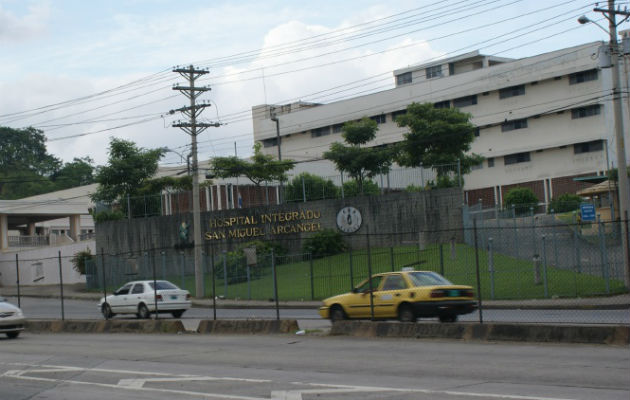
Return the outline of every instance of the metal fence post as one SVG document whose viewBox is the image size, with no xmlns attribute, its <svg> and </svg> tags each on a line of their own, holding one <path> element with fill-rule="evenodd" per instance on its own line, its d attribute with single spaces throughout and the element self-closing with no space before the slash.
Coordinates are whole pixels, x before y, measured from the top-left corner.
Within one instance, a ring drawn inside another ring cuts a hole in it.
<svg viewBox="0 0 630 400">
<path fill-rule="evenodd" d="M 546 245 L 546 236 L 544 233 L 542 236 L 542 244 L 543 266 L 543 279 L 544 293 L 544 297 L 547 298 L 549 297 L 548 288 L 547 264 Z"/>
<path fill-rule="evenodd" d="M 349 262 L 350 282 L 350 289 L 351 291 L 354 287 L 354 283 L 353 285 L 354 280 L 353 273 L 353 258 L 352 249 L 353 248 L 349 247 Z"/>
<path fill-rule="evenodd" d="M 552 231 L 554 247 L 554 264 L 557 269 L 559 266 L 558 254 L 557 233 L 557 222 L 555 216 L 555 211 L 556 210 L 552 209 L 550 211 L 552 215 L 553 219 Z"/>
<path fill-rule="evenodd" d="M 480 276 L 479 259 L 479 255 L 477 235 L 477 221 L 474 217 L 473 222 L 474 240 L 475 250 L 476 272 L 477 284 L 478 300 L 479 322 L 481 324 L 483 324 L 483 320 L 482 309 L 483 311 L 482 302 L 481 283 Z"/>
<path fill-rule="evenodd" d="M 301 177 L 302 186 L 303 202 L 306 202 L 306 194 L 305 183 L 304 176 Z"/>
<path fill-rule="evenodd" d="M 394 259 L 395 255 L 394 254 L 394 250 L 393 246 L 390 246 L 390 257 L 391 269 L 393 273 L 395 270 L 395 266 Z"/>
<path fill-rule="evenodd" d="M 161 254 L 162 264 L 162 279 L 166 279 L 166 255 L 165 251 L 161 251 L 160 254 Z"/>
<path fill-rule="evenodd" d="M 184 288 L 185 286 L 185 254 L 182 250 L 181 255 L 181 286 L 179 287 Z"/>
<path fill-rule="evenodd" d="M 18 307 L 21 307 L 21 303 L 20 284 L 20 279 L 19 264 L 18 255 L 16 252 L 15 256 L 16 264 L 16 279 L 17 291 L 17 295 Z"/>
<path fill-rule="evenodd" d="M 61 251 L 58 251 L 59 276 L 60 284 L 61 309 L 61 317 L 62 321 L 65 320 L 64 296 L 63 287 L 63 279 L 62 266 Z"/>
<path fill-rule="evenodd" d="M 227 262 L 227 252 L 228 251 L 224 250 L 222 251 L 223 257 L 223 268 L 224 288 L 224 298 L 227 298 L 228 286 Z"/>
<path fill-rule="evenodd" d="M 215 258 L 214 245 L 212 245 L 211 248 L 211 257 L 212 279 L 212 286 L 213 308 L 213 319 L 215 320 L 217 319 L 216 308 L 216 277 Z"/>
<path fill-rule="evenodd" d="M 247 264 L 247 260 L 245 260 L 246 265 L 247 283 L 247 287 L 248 299 L 251 300 L 251 275 L 250 266 L 251 265 Z"/>
<path fill-rule="evenodd" d="M 127 194 L 127 216 L 130 221 L 132 219 L 131 206 L 131 202 L 129 194 Z"/>
<path fill-rule="evenodd" d="M 344 192 L 344 188 L 343 171 L 340 175 L 341 189 L 341 197 L 343 200 L 345 196 Z"/>
<path fill-rule="evenodd" d="M 309 254 L 309 266 L 310 284 L 311 296 L 311 300 L 314 300 L 314 278 L 313 273 L 314 275 L 314 269 L 312 252 L 310 253 Z"/>
<path fill-rule="evenodd" d="M 371 251 L 370 243 L 369 226 L 366 226 L 366 233 L 367 231 L 366 238 L 367 243 L 368 271 L 369 292 L 370 300 L 370 310 L 371 320 L 374 321 L 374 302 L 373 295 L 372 278 Z"/>
<path fill-rule="evenodd" d="M 605 280 L 606 292 L 608 295 L 610 292 L 610 281 L 608 271 L 606 249 L 605 234 L 603 224 L 599 215 L 597 217 L 598 224 L 599 230 L 598 228 L 600 247 L 600 257 L 602 276 Z"/>
<path fill-rule="evenodd" d="M 103 289 L 103 291 L 104 305 L 107 301 L 106 281 L 105 262 L 105 257 L 104 248 L 101 248 L 102 269 Z M 108 319 L 109 315 L 105 314 L 104 316 L 107 321 Z"/>
<path fill-rule="evenodd" d="M 439 250 L 440 268 L 440 273 L 443 277 L 444 275 L 444 262 L 443 249 L 443 245 L 441 242 L 439 245 Z"/>
<path fill-rule="evenodd" d="M 516 219 L 516 215 L 515 206 L 514 204 L 511 205 L 514 230 L 514 244 L 513 248 L 515 252 L 515 258 L 519 260 L 519 252 L 518 231 L 518 227 Z"/>
<path fill-rule="evenodd" d="M 273 287 L 275 303 L 276 315 L 276 319 L 278 320 L 280 319 L 279 310 L 278 287 L 277 286 L 277 275 L 275 261 L 275 257 L 274 252 L 272 247 L 271 252 L 271 261 L 272 267 L 273 283 Z"/>
<path fill-rule="evenodd" d="M 495 299 L 495 283 L 494 276 L 495 268 L 494 270 L 493 249 L 493 238 L 491 237 L 489 238 L 488 239 L 488 270 L 490 274 L 490 295 L 491 299 Z"/>
<path fill-rule="evenodd" d="M 158 320 L 159 318 L 158 302 L 157 293 L 158 288 L 157 287 L 157 283 L 156 270 L 154 256 L 153 258 L 152 266 L 152 270 L 154 289 L 154 298 L 155 316 L 155 320 Z M 145 258 L 146 256 L 148 260 L 148 253 L 145 253 Z"/>
</svg>

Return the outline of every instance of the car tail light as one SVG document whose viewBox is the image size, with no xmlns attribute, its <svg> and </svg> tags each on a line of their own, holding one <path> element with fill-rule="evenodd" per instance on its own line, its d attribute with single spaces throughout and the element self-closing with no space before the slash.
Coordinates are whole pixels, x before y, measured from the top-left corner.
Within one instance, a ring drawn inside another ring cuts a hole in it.
<svg viewBox="0 0 630 400">
<path fill-rule="evenodd" d="M 158 301 L 162 301 L 163 299 L 162 295 L 161 294 L 157 294 L 156 296 L 156 300 Z"/>
<path fill-rule="evenodd" d="M 191 296 L 188 292 L 186 295 L 186 300 L 190 300 Z"/>
<path fill-rule="evenodd" d="M 444 291 L 442 290 L 433 290 L 432 292 L 431 290 L 430 296 L 431 298 L 435 298 L 444 297 Z"/>
<path fill-rule="evenodd" d="M 466 290 L 464 291 L 463 292 L 463 296 L 468 297 L 474 297 L 474 292 L 471 290 Z"/>
</svg>

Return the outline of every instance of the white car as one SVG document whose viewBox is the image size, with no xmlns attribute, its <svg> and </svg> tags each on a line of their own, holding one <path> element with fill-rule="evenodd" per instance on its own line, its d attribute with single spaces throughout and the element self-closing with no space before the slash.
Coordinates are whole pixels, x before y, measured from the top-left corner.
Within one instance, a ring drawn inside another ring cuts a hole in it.
<svg viewBox="0 0 630 400">
<path fill-rule="evenodd" d="M 154 288 L 154 280 L 147 280 L 143 281 L 135 281 L 127 283 L 106 298 L 101 298 L 98 305 L 98 309 L 107 320 L 118 314 L 135 314 L 138 318 L 145 319 L 150 317 L 150 314 L 156 312 L 156 299 L 157 301 L 157 313 L 170 313 L 176 318 L 181 317 L 183 313 L 191 307 L 190 293 L 186 290 L 182 290 L 175 285 L 168 281 L 162 280 L 156 280 L 157 287 Z"/>
<path fill-rule="evenodd" d="M 20 308 L 10 303 L 4 298 L 0 296 L 0 333 L 5 333 L 8 338 L 16 338 L 23 329 L 24 331 L 25 318 Z"/>
</svg>

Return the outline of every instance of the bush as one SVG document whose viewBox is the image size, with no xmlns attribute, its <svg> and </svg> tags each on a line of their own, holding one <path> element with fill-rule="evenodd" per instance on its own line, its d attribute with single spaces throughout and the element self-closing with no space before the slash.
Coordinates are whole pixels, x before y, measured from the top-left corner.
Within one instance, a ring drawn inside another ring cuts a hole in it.
<svg viewBox="0 0 630 400">
<path fill-rule="evenodd" d="M 561 213 L 573 211 L 578 209 L 583 200 L 581 197 L 575 194 L 566 193 L 552 199 L 550 203 L 550 213 L 552 209 L 556 213 Z"/>
<path fill-rule="evenodd" d="M 311 253 L 315 258 L 338 254 L 344 252 L 347 248 L 341 233 L 333 229 L 324 229 L 305 240 L 302 248 L 305 253 Z"/>
<path fill-rule="evenodd" d="M 307 201 L 329 198 L 335 198 L 339 197 L 339 189 L 331 180 L 327 180 L 315 175 L 305 172 L 293 178 L 287 185 L 285 191 L 285 198 L 289 201 L 304 201 L 304 193 Z"/>
<path fill-rule="evenodd" d="M 425 190 L 426 190 L 425 187 L 417 185 L 408 185 L 405 189 L 406 192 L 410 193 L 414 193 L 421 192 Z"/>
<path fill-rule="evenodd" d="M 520 187 L 511 189 L 504 198 L 504 204 L 506 208 L 510 208 L 514 205 L 516 214 L 526 214 L 532 206 L 534 207 L 538 204 L 539 200 L 531 189 Z"/>
<path fill-rule="evenodd" d="M 459 187 L 459 178 L 456 176 L 451 178 L 447 175 L 438 176 L 435 182 L 430 180 L 427 185 L 429 188 L 436 189 L 442 188 Z"/>
<path fill-rule="evenodd" d="M 85 275 L 86 269 L 86 265 L 87 261 L 93 260 L 93 256 L 90 249 L 86 247 L 86 250 L 77 252 L 70 260 L 73 265 L 73 269 L 78 272 L 82 275 Z"/>
<path fill-rule="evenodd" d="M 363 193 L 361 193 L 358 182 L 355 180 L 351 180 L 343 184 L 344 193 L 344 197 L 353 197 L 363 195 L 376 195 L 380 194 L 380 189 L 377 184 L 370 180 L 363 181 Z"/>
<path fill-rule="evenodd" d="M 122 211 L 116 210 L 112 211 L 103 211 L 94 213 L 93 216 L 95 223 L 106 222 L 104 221 L 120 220 L 126 218 L 125 214 Z"/>
</svg>

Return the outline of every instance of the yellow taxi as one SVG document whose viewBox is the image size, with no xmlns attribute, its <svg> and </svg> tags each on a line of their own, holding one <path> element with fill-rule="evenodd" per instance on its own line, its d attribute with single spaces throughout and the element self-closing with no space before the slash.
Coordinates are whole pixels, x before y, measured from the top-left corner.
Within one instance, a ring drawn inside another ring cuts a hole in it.
<svg viewBox="0 0 630 400">
<path fill-rule="evenodd" d="M 438 318 L 442 322 L 455 322 L 459 315 L 471 313 L 477 309 L 477 303 L 474 298 L 474 292 L 471 286 L 455 285 L 439 274 L 431 271 L 422 271 L 404 270 L 399 272 L 392 272 L 376 274 L 362 282 L 349 293 L 334 296 L 323 300 L 323 304 L 318 311 L 322 318 L 328 318 L 332 321 L 347 319 L 398 319 L 402 322 L 415 322 L 417 318 Z"/>
</svg>

